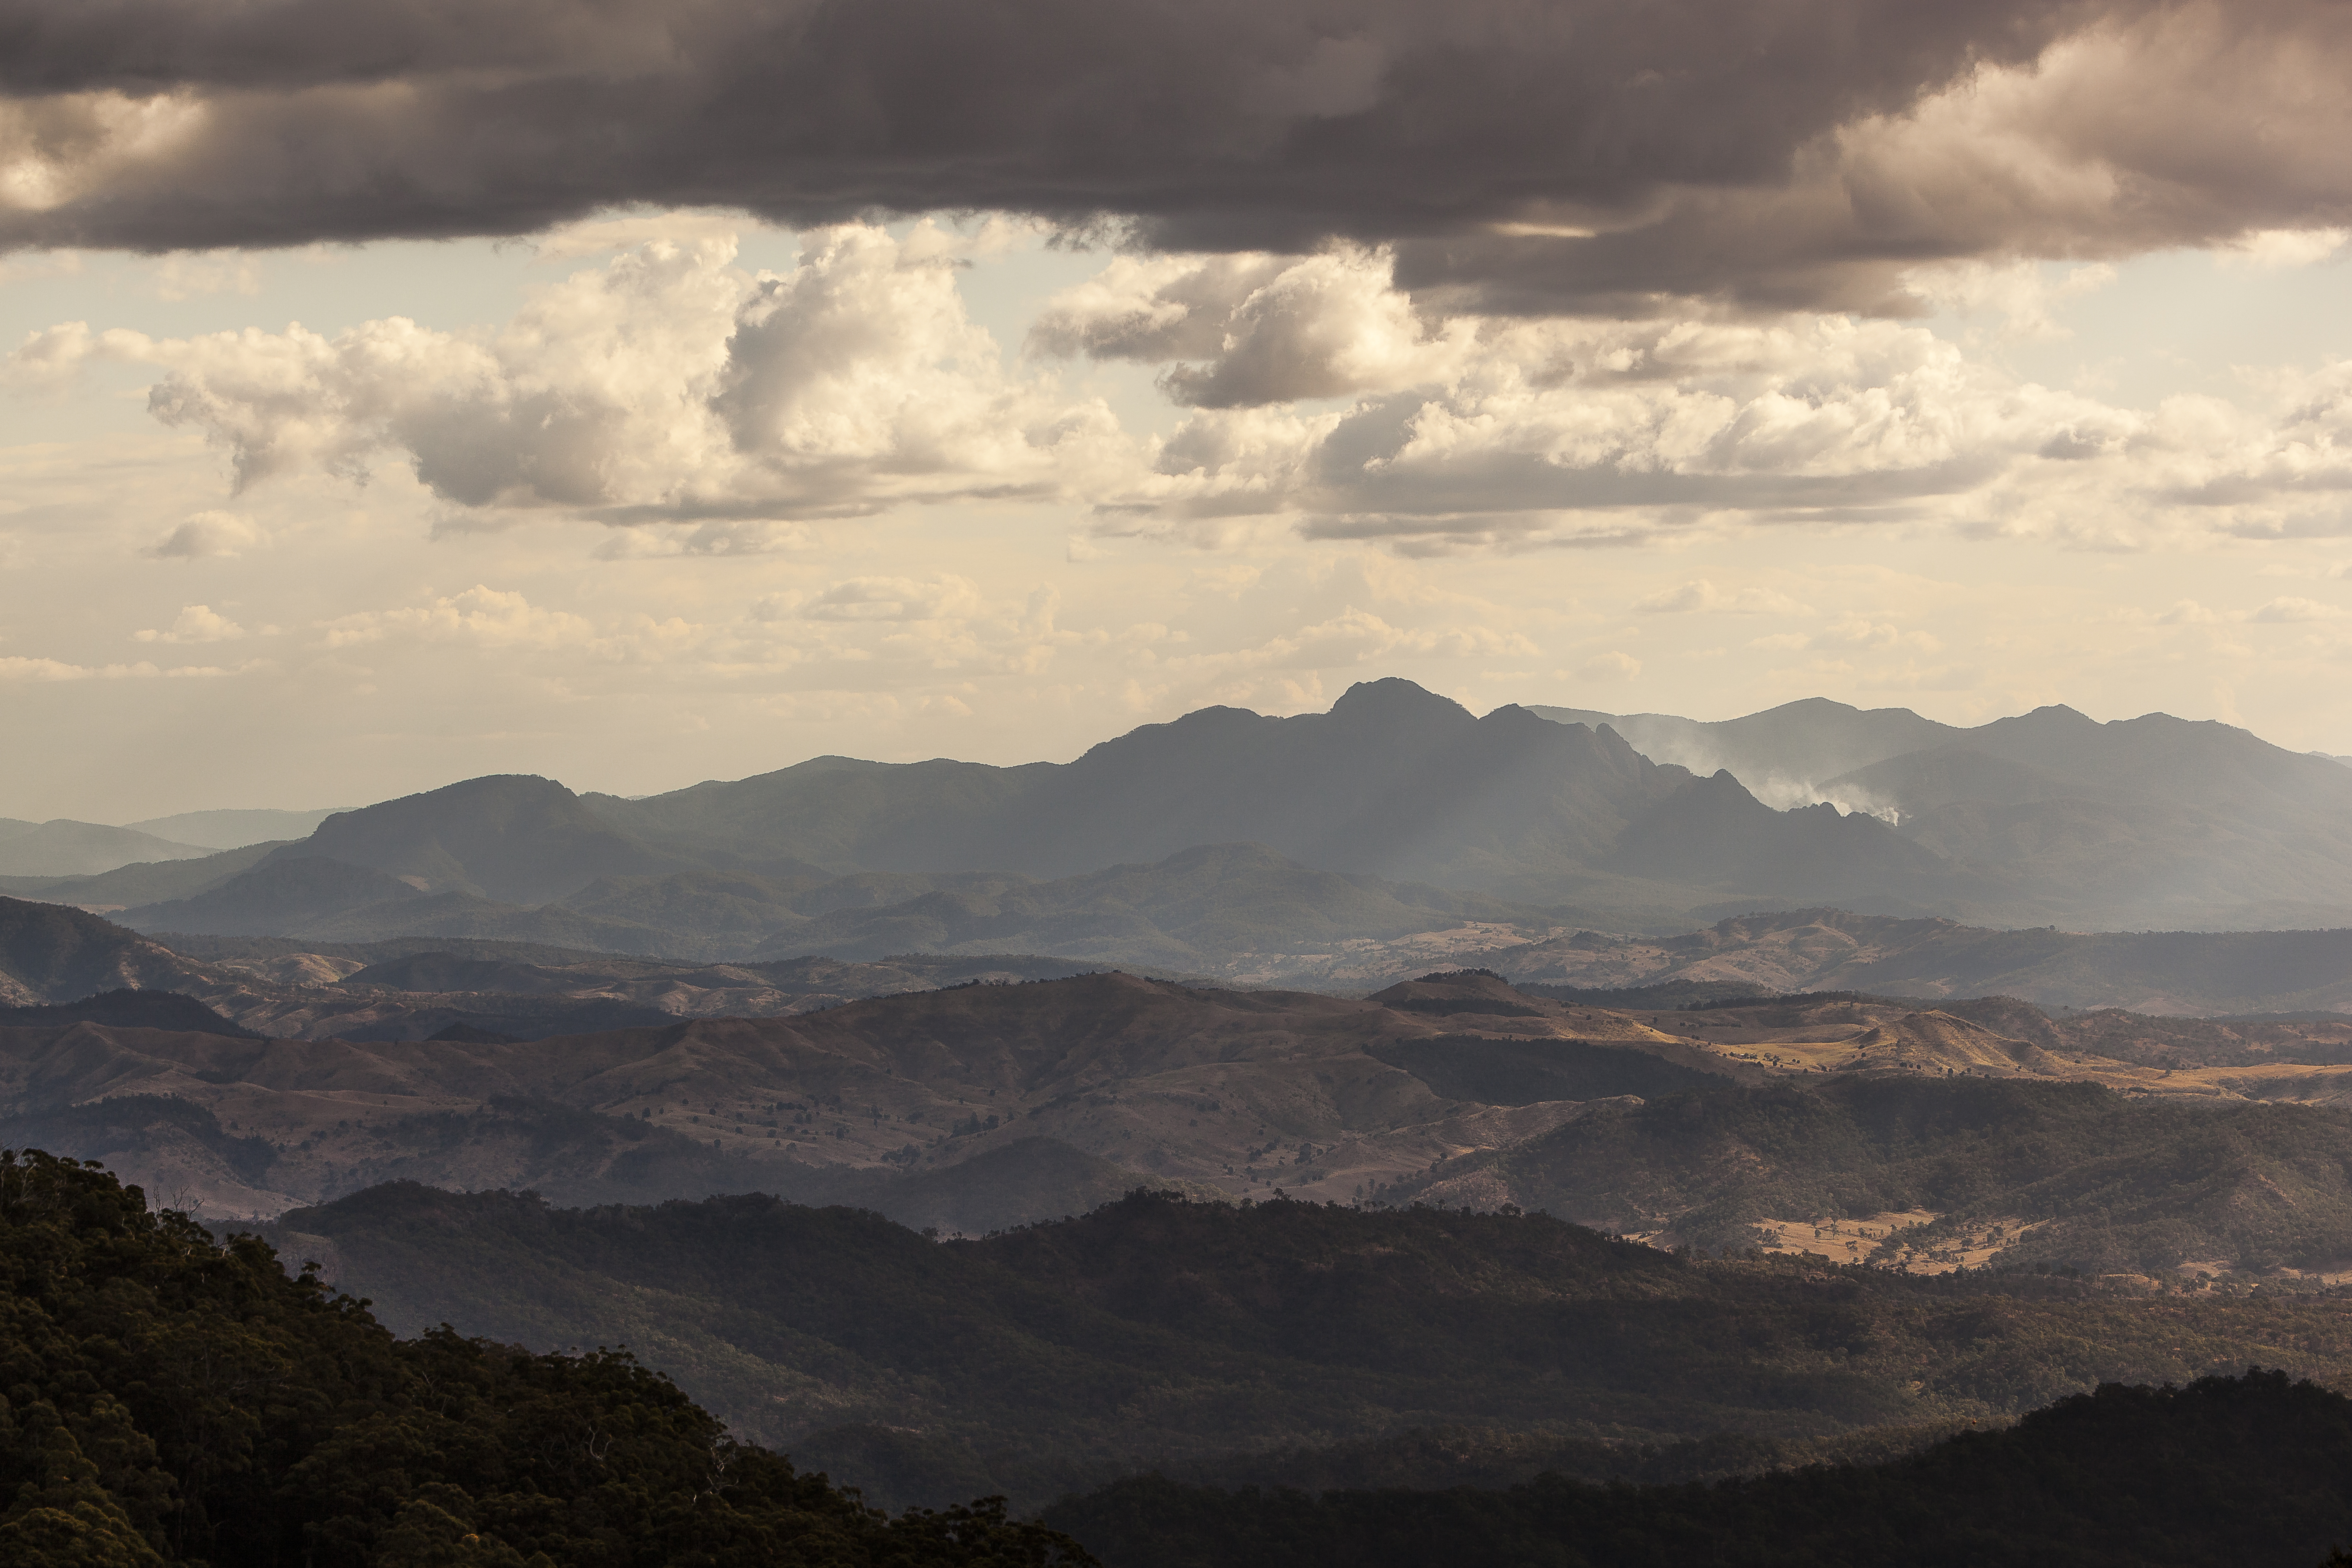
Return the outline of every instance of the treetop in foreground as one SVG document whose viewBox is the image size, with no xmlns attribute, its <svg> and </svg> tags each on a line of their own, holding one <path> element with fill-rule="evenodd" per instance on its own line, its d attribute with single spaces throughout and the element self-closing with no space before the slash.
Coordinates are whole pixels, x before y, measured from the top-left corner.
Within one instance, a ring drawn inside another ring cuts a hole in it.
<svg viewBox="0 0 2352 1568">
<path fill-rule="evenodd" d="M 718 1420 L 625 1351 L 538 1354 L 439 1330 L 403 1342 L 375 1321 L 364 1301 L 330 1291 L 310 1270 L 289 1278 L 268 1246 L 248 1236 L 218 1242 L 183 1214 L 150 1212 L 142 1194 L 96 1166 L 33 1151 L 0 1152 L 0 1560 L 14 1568 L 227 1568 L 301 1563 L 315 1568 L 1033 1568 L 1092 1562 L 1067 1536 L 1008 1518 L 1001 1500 L 890 1517 L 770 1450 L 731 1440 Z"/>
</svg>

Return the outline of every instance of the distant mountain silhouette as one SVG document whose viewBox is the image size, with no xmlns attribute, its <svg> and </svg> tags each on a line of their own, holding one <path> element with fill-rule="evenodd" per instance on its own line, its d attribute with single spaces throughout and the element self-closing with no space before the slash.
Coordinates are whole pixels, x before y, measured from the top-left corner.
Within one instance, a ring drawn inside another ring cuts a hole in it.
<svg viewBox="0 0 2352 1568">
<path fill-rule="evenodd" d="M 1819 799 L 1882 816 L 1949 873 L 1940 912 L 1979 921 L 2020 924 L 2050 918 L 2095 926 L 2254 928 L 2352 923 L 2352 773 L 2330 757 L 2287 752 L 2233 726 L 2154 714 L 2103 724 L 2059 705 L 1965 730 L 1938 724 L 1900 709 L 1869 711 L 1815 699 L 1714 724 L 1654 714 L 1618 716 L 1577 710 L 1534 710 L 1562 723 L 1612 726 L 1656 762 L 1722 766 L 1775 805 Z"/>
<path fill-rule="evenodd" d="M 384 902 L 420 900 L 425 896 L 419 889 L 381 871 L 316 855 L 279 858 L 275 853 L 252 869 L 194 897 L 147 906 L 125 914 L 125 922 L 153 930 L 185 930 L 223 934 L 268 935 L 299 931 L 336 914 Z"/>
<path fill-rule="evenodd" d="M 1942 915 L 1986 925 L 2253 929 L 2352 925 L 2352 773 L 2330 759 L 2286 752 L 2233 727 L 2153 716 L 2106 725 L 2056 707 L 1963 731 L 1909 713 L 1811 700 L 1723 723 L 1507 706 L 1480 717 L 1404 679 L 1352 686 L 1327 712 L 1277 718 L 1213 707 L 1106 741 L 1068 764 L 878 763 L 835 758 L 631 801 L 522 775 L 489 776 L 327 817 L 309 837 L 271 848 L 0 889 L 111 910 L 137 929 L 368 942 L 416 934 L 517 941 L 708 960 L 1013 948 L 1199 969 L 1248 954 L 1506 921 L 1664 932 L 1737 912 L 1831 905 L 1882 915 Z"/>
<path fill-rule="evenodd" d="M 539 905 L 573 892 L 600 877 L 673 870 L 693 863 L 653 848 L 615 827 L 559 784 L 533 776 L 497 774 L 329 816 L 308 838 L 273 852 L 273 860 L 323 858 L 411 880 L 419 891 L 461 892 L 503 902 Z"/>
<path fill-rule="evenodd" d="M 1671 902 L 1691 886 L 1739 889 L 1748 874 L 1769 874 L 1770 890 L 1870 889 L 1902 899 L 1939 893 L 1937 865 L 1868 819 L 1824 837 L 1819 826 L 1760 809 L 1718 826 L 1747 793 L 1734 780 L 1703 780 L 1643 758 L 1614 733 L 1560 727 L 1514 706 L 1480 717 L 1406 680 L 1386 679 L 1352 686 L 1328 712 L 1275 719 L 1232 708 L 1210 708 L 1101 743 L 1073 763 L 999 769 L 950 762 L 893 765 L 826 758 L 731 784 L 712 783 L 638 801 L 591 799 L 614 824 L 680 853 L 789 856 L 835 866 L 889 870 L 995 869 L 1053 877 L 1169 856 L 1198 845 L 1255 842 L 1309 867 L 1483 890 L 1527 901 Z"/>
<path fill-rule="evenodd" d="M 1056 952 L 1074 958 L 1187 972 L 1230 963 L 1241 954 L 1324 953 L 1345 942 L 1376 942 L 1476 922 L 1537 934 L 1557 928 L 1552 913 L 1496 898 L 1308 868 L 1255 844 L 1192 847 L 1153 866 L 1127 865 L 1046 882 L 1004 872 L 860 873 L 840 878 L 704 871 L 600 879 L 569 899 L 530 909 L 455 892 L 426 894 L 382 873 L 323 858 L 273 858 L 196 898 L 124 910 L 122 923 L 142 930 L 180 933 L 309 936 L 329 945 L 430 936 L 536 942 L 615 952 L 757 961 L 818 955 L 856 962 L 907 953 Z"/>
<path fill-rule="evenodd" d="M 231 849 L 255 844 L 298 839 L 313 831 L 325 818 L 345 808 L 291 810 L 261 808 L 198 810 L 128 824 L 128 828 L 189 845 L 197 845 L 217 849 Z"/>
<path fill-rule="evenodd" d="M 1906 709 L 1859 710 L 1828 699 L 1805 699 L 1730 721 L 1701 721 L 1659 713 L 1621 714 L 1552 706 L 1531 706 L 1528 710 L 1557 722 L 1612 728 L 1639 752 L 1656 762 L 1680 765 L 1703 774 L 1725 768 L 1759 794 L 1775 794 L 1778 786 L 1810 784 L 1888 758 L 1956 741 L 1969 731 L 1927 720 Z"/>
<path fill-rule="evenodd" d="M 129 828 L 59 819 L 40 824 L 0 818 L 0 876 L 22 877 L 91 875 L 131 863 L 200 858 L 211 853 L 209 848 Z"/>
<path fill-rule="evenodd" d="M 0 893 L 103 910 L 117 909 L 190 897 L 221 885 L 257 864 L 277 846 L 265 843 L 207 855 L 201 858 L 131 863 L 95 874 L 67 877 L 0 877 Z"/>
</svg>

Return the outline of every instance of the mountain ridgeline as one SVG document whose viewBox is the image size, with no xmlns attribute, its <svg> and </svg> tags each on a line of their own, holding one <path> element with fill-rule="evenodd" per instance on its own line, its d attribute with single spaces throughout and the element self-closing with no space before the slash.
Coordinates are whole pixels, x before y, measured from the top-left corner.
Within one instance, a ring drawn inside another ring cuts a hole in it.
<svg viewBox="0 0 2352 1568">
<path fill-rule="evenodd" d="M 1143 1469 L 1208 1479 L 1314 1476 L 1319 1484 L 1443 1487 L 1549 1468 L 1601 1480 L 1707 1476 L 1913 1446 L 2116 1382 L 2179 1384 L 2258 1362 L 2340 1385 L 2352 1372 L 2352 1339 L 2335 1299 L 2125 1296 L 2062 1276 L 1924 1278 L 1766 1257 L 1695 1262 L 1543 1216 L 1425 1208 L 1379 1212 L 1279 1200 L 1237 1206 L 1139 1192 L 1086 1215 L 981 1239 L 934 1243 L 870 1215 L 755 1197 L 572 1211 L 509 1194 L 457 1194 L 398 1184 L 288 1215 L 263 1232 L 290 1258 L 310 1258 L 399 1330 L 450 1321 L 520 1343 L 653 1345 L 684 1389 L 747 1435 L 900 1503 L 1003 1491 L 1024 1509 Z"/>
<path fill-rule="evenodd" d="M 2046 919 L 2097 928 L 2241 929 L 2352 924 L 2352 770 L 2332 756 L 2290 752 L 2224 723 L 2185 721 L 2159 712 L 2104 724 L 2059 706 L 1965 729 L 1937 723 L 1904 710 L 1863 710 L 1815 699 L 1713 724 L 1658 714 L 1616 715 L 1574 709 L 1532 709 L 1559 721 L 1610 727 L 1649 757 L 1703 772 L 1726 769 L 1768 803 L 1787 806 L 1825 801 L 1886 817 L 1908 841 L 1984 879 L 1940 910 L 2017 925 Z"/>
<path fill-rule="evenodd" d="M 883 763 L 825 756 L 763 775 L 636 799 L 574 793 L 545 778 L 492 776 L 325 817 L 302 839 L 72 877 L 7 879 L 4 890 L 111 910 L 141 931 L 367 942 L 428 934 L 718 961 L 825 955 L 865 960 L 911 951 L 1029 952 L 1213 973 L 1349 979 L 1337 955 L 1370 943 L 1460 952 L 1589 928 L 1665 935 L 1732 913 L 1825 905 L 1885 915 L 1940 915 L 1994 925 L 2204 930 L 2352 925 L 2352 768 L 2271 746 L 2240 730 L 2154 715 L 2105 725 L 2055 708 L 1961 731 L 1909 714 L 1809 700 L 1725 723 L 1505 706 L 1482 717 L 1401 679 L 1352 687 L 1328 711 L 1278 719 L 1221 707 L 1130 731 L 1066 764 Z"/>
<path fill-rule="evenodd" d="M 1092 955 L 1118 942 L 1124 957 L 1166 962 L 1492 922 L 1544 925 L 1533 900 L 1670 914 L 1705 889 L 1790 889 L 1814 899 L 1936 892 L 1937 863 L 1872 817 L 1766 809 L 1728 776 L 1703 779 L 1649 763 L 1612 734 L 1549 723 L 1515 708 L 1475 719 L 1454 703 L 1393 679 L 1354 689 L 1328 713 L 1277 720 L 1223 708 L 1130 732 L 1069 764 L 997 768 L 945 762 L 895 765 L 823 758 L 771 775 L 635 801 L 577 795 L 545 779 L 487 778 L 328 818 L 313 834 L 190 896 L 136 906 L 122 918 L 140 929 L 365 940 L 426 930 L 655 952 L 672 931 L 716 957 L 852 956 L 980 944 Z"/>
</svg>

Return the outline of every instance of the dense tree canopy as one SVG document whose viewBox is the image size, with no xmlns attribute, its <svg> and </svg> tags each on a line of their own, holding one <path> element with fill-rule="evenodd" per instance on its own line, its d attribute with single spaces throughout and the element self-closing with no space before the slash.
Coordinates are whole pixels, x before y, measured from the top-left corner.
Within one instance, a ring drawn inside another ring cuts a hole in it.
<svg viewBox="0 0 2352 1568">
<path fill-rule="evenodd" d="M 142 1194 L 96 1166 L 33 1152 L 0 1152 L 0 1560 L 14 1568 L 148 1568 L 305 1564 L 311 1568 L 730 1568 L 734 1565 L 1006 1568 L 1091 1561 L 1065 1536 L 1007 1518 L 1001 1501 L 889 1518 L 775 1453 L 729 1439 L 719 1422 L 624 1351 L 540 1355 L 440 1330 L 402 1342 L 373 1320 L 365 1302 L 329 1291 L 310 1270 L 289 1279 L 268 1246 L 249 1237 L 218 1242 L 184 1215 L 150 1212 Z"/>
</svg>

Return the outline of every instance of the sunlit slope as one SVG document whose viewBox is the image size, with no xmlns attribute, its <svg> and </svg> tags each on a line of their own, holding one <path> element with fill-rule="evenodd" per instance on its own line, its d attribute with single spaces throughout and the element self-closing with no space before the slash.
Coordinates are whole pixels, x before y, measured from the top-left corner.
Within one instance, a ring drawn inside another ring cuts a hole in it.
<svg viewBox="0 0 2352 1568">
<path fill-rule="evenodd" d="M 1754 1076 L 1630 1018 L 1587 1019 L 1481 975 L 1400 988 L 1399 1005 L 1291 993 L 1213 991 L 1108 973 L 1022 984 L 982 984 L 889 996 L 784 1018 L 711 1018 L 531 1041 L 261 1041 L 96 1024 L 0 1030 L 0 1100 L 52 1128 L 69 1111 L 144 1180 L 208 1192 L 235 1212 L 268 1212 L 397 1174 L 476 1185 L 541 1181 L 579 1192 L 604 1182 L 642 1196 L 915 1176 L 1029 1140 L 1045 1139 L 1141 1175 L 1237 1194 L 1276 1190 L 1346 1200 L 1455 1154 L 1512 1143 L 1584 1113 L 1590 1100 L 1624 1093 L 1627 1071 L 1671 1072 L 1675 1082 Z M 1465 1039 L 1549 1055 L 1542 1094 L 1481 1099 L 1427 1061 L 1397 1055 L 1417 1044 L 1458 1056 Z M 195 1120 L 151 1111 L 160 1130 L 144 1143 L 131 1100 L 143 1096 L 198 1109 Z M 552 1139 L 575 1152 L 531 1165 L 533 1140 Z"/>
</svg>

